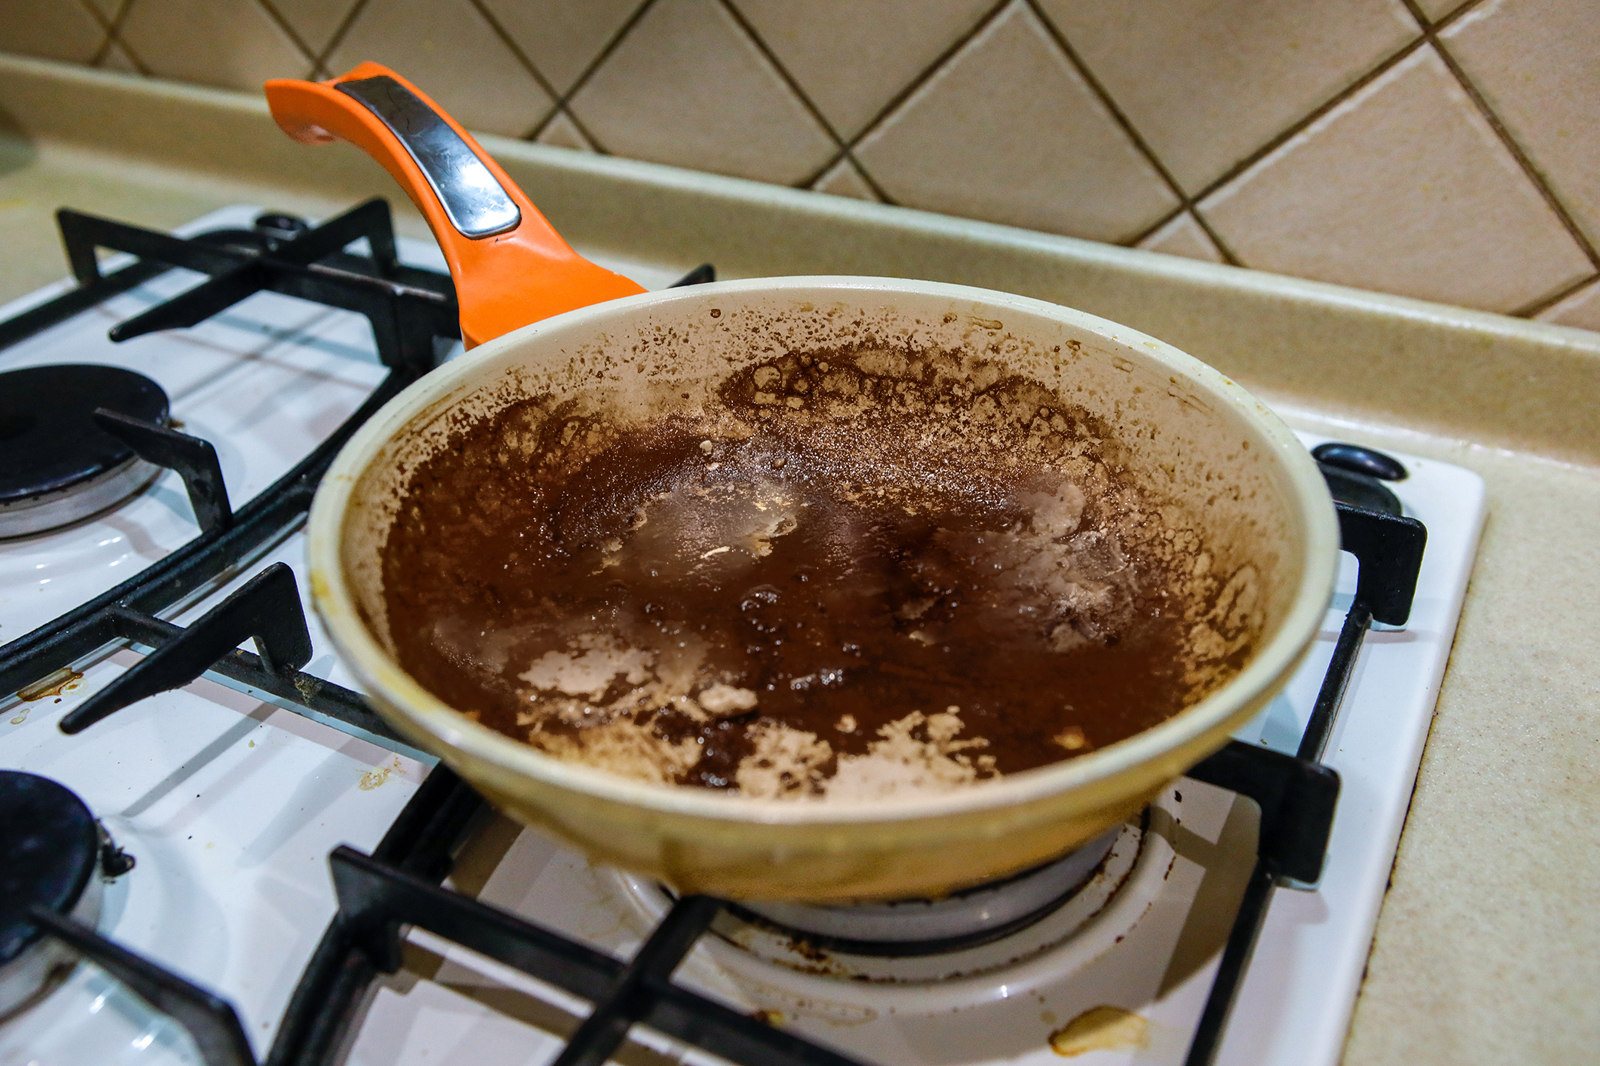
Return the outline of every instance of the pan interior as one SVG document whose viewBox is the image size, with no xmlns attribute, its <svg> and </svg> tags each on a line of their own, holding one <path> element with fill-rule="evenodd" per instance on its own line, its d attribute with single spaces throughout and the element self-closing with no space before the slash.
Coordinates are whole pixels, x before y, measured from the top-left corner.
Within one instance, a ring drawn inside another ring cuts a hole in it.
<svg viewBox="0 0 1600 1066">
<path fill-rule="evenodd" d="M 1122 543 L 1152 562 L 1182 611 L 1189 703 L 1224 683 L 1254 648 L 1269 640 L 1294 597 L 1298 546 L 1288 534 L 1289 493 L 1268 455 L 1275 444 L 1193 378 L 1192 365 L 1155 358 L 1134 334 L 1124 341 L 1084 323 L 933 298 L 874 301 L 869 293 L 831 302 L 784 300 L 769 293 L 689 295 L 643 306 L 608 324 L 603 336 L 581 329 L 568 336 L 552 322 L 538 335 L 485 352 L 470 382 L 408 425 L 363 473 L 346 520 L 344 562 L 363 618 L 390 654 L 404 661 L 407 619 L 392 615 L 408 571 L 392 564 L 397 542 L 427 540 L 427 501 L 445 491 L 466 492 L 474 462 L 485 478 L 568 451 L 677 418 L 720 448 L 731 418 L 736 435 L 798 419 L 847 424 L 852 411 L 864 421 L 921 405 L 921 432 L 940 426 L 974 459 L 997 468 L 1031 460 L 1073 471 L 1074 483 L 1117 504 L 1101 514 Z M 672 737 L 650 750 L 628 742 L 561 754 L 647 781 L 674 781 Z M 959 726 L 939 721 L 941 706 L 915 723 L 918 744 L 946 741 L 942 758 L 967 772 L 935 773 L 925 783 L 940 789 L 992 777 L 979 752 L 961 753 Z M 741 792 L 761 796 L 817 796 L 815 751 L 763 779 L 739 780 Z M 858 469 L 893 465 L 893 432 L 856 456 Z M 923 710 L 909 706 L 889 709 L 896 722 Z M 1069 735 L 1055 757 L 1074 755 Z"/>
</svg>

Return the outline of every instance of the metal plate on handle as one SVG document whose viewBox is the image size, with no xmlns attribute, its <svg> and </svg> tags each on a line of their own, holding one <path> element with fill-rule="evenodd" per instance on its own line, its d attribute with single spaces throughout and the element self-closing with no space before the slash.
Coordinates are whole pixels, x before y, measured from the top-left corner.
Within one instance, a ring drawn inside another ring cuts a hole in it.
<svg viewBox="0 0 1600 1066">
<path fill-rule="evenodd" d="M 424 174 L 453 227 L 465 237 L 476 239 L 507 231 L 520 223 L 520 209 L 460 135 L 422 100 L 392 77 L 381 76 L 337 83 L 336 88 L 365 106 L 392 131 Z"/>
</svg>

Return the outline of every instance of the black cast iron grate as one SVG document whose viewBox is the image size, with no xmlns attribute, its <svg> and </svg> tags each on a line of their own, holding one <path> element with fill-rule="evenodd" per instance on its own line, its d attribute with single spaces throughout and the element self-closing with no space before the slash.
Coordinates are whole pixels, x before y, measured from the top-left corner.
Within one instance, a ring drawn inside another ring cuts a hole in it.
<svg viewBox="0 0 1600 1066">
<path fill-rule="evenodd" d="M 62 209 L 57 217 L 78 287 L 0 324 L 0 348 L 15 343 L 177 266 L 208 275 L 206 281 L 110 330 L 113 340 L 124 340 L 157 329 L 191 325 L 260 291 L 278 292 L 361 313 L 369 320 L 387 376 L 362 405 L 286 474 L 236 511 L 231 504 L 210 444 L 168 428 L 102 410 L 96 414 L 102 428 L 120 437 L 148 461 L 177 470 L 185 481 L 200 529 L 197 537 L 126 581 L 35 630 L 0 647 L 0 694 L 38 683 L 116 641 L 154 636 L 163 642 L 172 635 L 155 615 L 181 605 L 248 563 L 303 518 L 318 484 L 340 448 L 370 415 L 435 364 L 435 339 L 459 337 L 454 289 L 447 276 L 398 264 L 388 204 L 373 199 L 317 227 L 283 215 L 262 215 L 253 229 L 223 229 L 188 240 Z M 100 248 L 132 253 L 139 258 L 112 273 L 102 273 L 95 251 Z M 369 710 L 332 705 L 319 711 L 356 714 L 359 726 L 391 737 Z M 351 256 L 342 249 L 364 237 L 372 256 Z"/>
<path fill-rule="evenodd" d="M 325 302 L 367 314 L 390 375 L 363 407 L 284 478 L 234 514 L 206 443 L 148 423 L 118 427 L 144 457 L 182 472 L 203 531 L 194 541 L 124 584 L 0 650 L 0 692 L 18 689 L 116 641 L 154 648 L 140 663 L 64 717 L 61 728 L 73 733 L 146 696 L 181 686 L 211 670 L 314 713 L 392 740 L 393 735 L 356 693 L 299 671 L 312 652 L 293 573 L 281 563 L 266 568 L 186 629 L 153 617 L 239 565 L 304 514 L 316 484 L 342 443 L 382 402 L 432 366 L 433 338 L 456 336 L 448 278 L 397 265 L 386 203 L 373 200 L 314 230 L 285 216 L 263 216 L 256 231 L 228 231 L 191 242 L 63 211 L 61 225 L 80 288 L 0 326 L 1 348 L 179 264 L 208 273 L 212 280 L 113 329 L 113 339 L 196 322 L 258 290 L 316 298 L 330 285 Z M 402 927 L 420 927 L 590 1001 L 595 1005 L 556 1059 L 557 1066 L 600 1066 L 638 1024 L 746 1066 L 852 1066 L 852 1060 L 675 985 L 671 975 L 724 905 L 702 895 L 680 898 L 631 960 L 622 961 L 442 886 L 455 848 L 484 802 L 445 766 L 431 772 L 370 857 L 343 846 L 329 856 L 339 907 L 300 979 L 262 1066 L 322 1066 L 336 1062 L 359 1020 L 366 992 L 377 974 L 399 970 Z M 1204 1066 L 1213 1060 L 1274 891 L 1284 882 L 1314 883 L 1320 876 L 1339 791 L 1338 774 L 1318 762 L 1371 622 L 1403 625 L 1408 618 L 1427 534 L 1379 481 L 1394 460 L 1345 445 L 1317 456 L 1336 496 L 1343 547 L 1359 560 L 1358 588 L 1296 756 L 1234 741 L 1189 771 L 1186 776 L 1251 797 L 1262 810 L 1256 862 L 1186 1061 Z M 207 1066 L 258 1066 L 237 1016 L 229 1003 L 65 917 L 36 909 L 33 919 L 187 1028 Z M 103 278 L 94 260 L 95 246 L 133 251 L 140 260 Z M 363 235 L 375 253 L 369 260 L 340 250 Z M 678 284 L 713 281 L 714 271 L 703 265 Z M 259 655 L 236 647 L 254 637 Z"/>
</svg>

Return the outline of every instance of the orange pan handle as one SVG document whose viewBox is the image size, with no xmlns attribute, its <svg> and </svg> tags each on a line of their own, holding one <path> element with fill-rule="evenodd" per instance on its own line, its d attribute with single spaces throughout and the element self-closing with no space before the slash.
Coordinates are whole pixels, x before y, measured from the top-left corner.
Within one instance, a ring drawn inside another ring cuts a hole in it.
<svg viewBox="0 0 1600 1066">
<path fill-rule="evenodd" d="M 320 145 L 341 137 L 364 150 L 392 174 L 426 218 L 448 262 L 457 290 L 463 341 L 469 348 L 527 324 L 571 309 L 646 291 L 633 282 L 576 254 L 499 166 L 465 130 L 416 87 L 382 65 L 365 62 L 344 75 L 322 83 L 285 79 L 269 80 L 264 87 L 274 120 L 295 140 Z"/>
</svg>

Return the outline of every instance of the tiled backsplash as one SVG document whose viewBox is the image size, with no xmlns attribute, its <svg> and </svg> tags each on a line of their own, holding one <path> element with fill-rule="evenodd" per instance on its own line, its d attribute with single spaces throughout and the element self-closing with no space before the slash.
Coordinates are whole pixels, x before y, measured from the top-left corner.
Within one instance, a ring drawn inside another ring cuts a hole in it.
<svg viewBox="0 0 1600 1066">
<path fill-rule="evenodd" d="M 0 49 L 251 91 L 269 76 L 330 76 L 369 58 L 393 67 L 419 84 L 472 129 L 640 158 L 1600 329 L 1600 37 L 1594 0 L 990 0 L 0 0 Z"/>
</svg>

